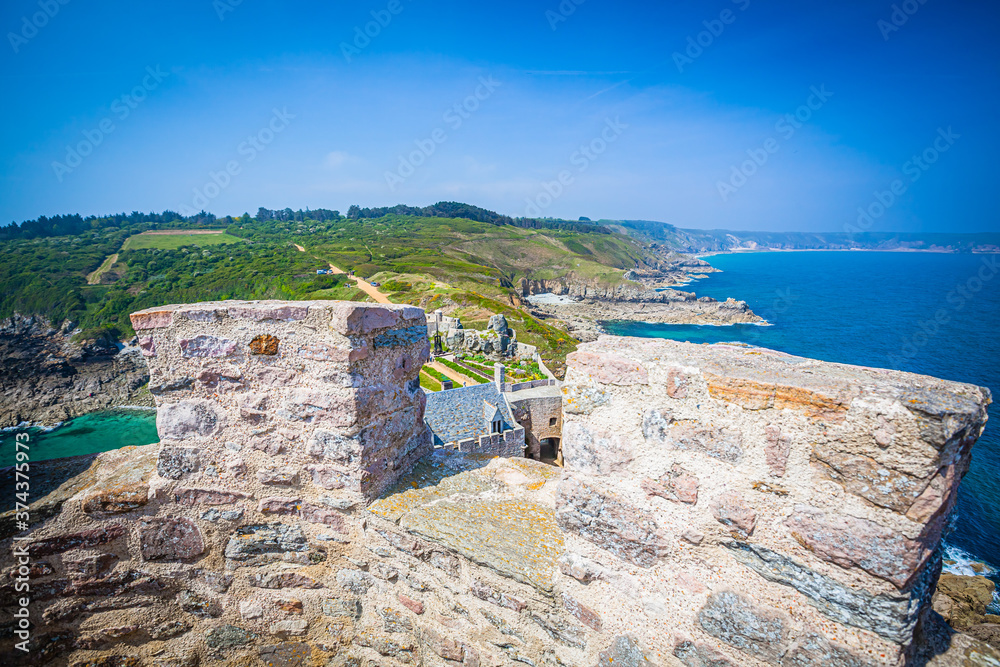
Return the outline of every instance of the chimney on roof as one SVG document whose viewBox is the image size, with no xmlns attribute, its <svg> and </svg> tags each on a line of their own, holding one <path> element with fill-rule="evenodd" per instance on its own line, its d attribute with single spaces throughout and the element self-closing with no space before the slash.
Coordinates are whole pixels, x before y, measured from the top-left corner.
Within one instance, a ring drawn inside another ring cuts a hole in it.
<svg viewBox="0 0 1000 667">
<path fill-rule="evenodd" d="M 505 379 L 505 366 L 500 363 L 494 363 L 494 381 L 497 386 L 498 391 L 502 392 Z"/>
</svg>

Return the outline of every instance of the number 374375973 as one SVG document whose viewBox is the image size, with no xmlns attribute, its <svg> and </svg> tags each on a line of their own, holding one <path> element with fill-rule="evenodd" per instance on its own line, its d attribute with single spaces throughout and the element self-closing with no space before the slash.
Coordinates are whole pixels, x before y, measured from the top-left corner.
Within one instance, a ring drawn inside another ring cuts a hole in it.
<svg viewBox="0 0 1000 667">
<path fill-rule="evenodd" d="M 29 465 L 30 455 L 29 436 L 26 432 L 15 436 L 16 449 L 15 488 L 17 501 L 16 508 L 17 514 L 16 521 L 27 520 L 28 501 L 30 488 L 29 481 Z"/>
</svg>

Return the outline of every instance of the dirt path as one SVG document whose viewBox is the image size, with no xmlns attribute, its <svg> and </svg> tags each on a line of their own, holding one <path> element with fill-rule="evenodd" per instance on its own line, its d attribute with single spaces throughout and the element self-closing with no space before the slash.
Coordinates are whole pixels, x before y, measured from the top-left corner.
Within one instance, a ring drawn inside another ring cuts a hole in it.
<svg viewBox="0 0 1000 667">
<path fill-rule="evenodd" d="M 101 276 L 111 268 L 118 260 L 118 252 L 107 257 L 102 264 L 93 272 L 87 276 L 87 281 L 88 285 L 95 285 L 100 284 Z"/>
<path fill-rule="evenodd" d="M 357 287 L 378 303 L 387 304 L 392 303 L 384 293 L 380 292 L 377 288 L 358 276 L 350 276 L 349 278 L 355 282 Z M 331 272 L 335 274 L 341 274 L 345 272 L 332 264 L 329 264 Z"/>
<path fill-rule="evenodd" d="M 444 365 L 437 362 L 431 362 L 425 365 L 445 375 L 462 386 L 471 386 L 480 384 L 465 376 L 460 374 Z"/>
<path fill-rule="evenodd" d="M 373 285 L 357 276 L 349 276 L 349 279 L 355 281 L 357 287 L 378 303 L 387 304 L 392 303 L 385 294 L 381 292 Z M 331 263 L 329 263 L 330 272 L 334 274 L 342 274 L 346 272 Z M 297 244 L 292 244 L 301 252 L 305 252 L 305 248 Z"/>
</svg>

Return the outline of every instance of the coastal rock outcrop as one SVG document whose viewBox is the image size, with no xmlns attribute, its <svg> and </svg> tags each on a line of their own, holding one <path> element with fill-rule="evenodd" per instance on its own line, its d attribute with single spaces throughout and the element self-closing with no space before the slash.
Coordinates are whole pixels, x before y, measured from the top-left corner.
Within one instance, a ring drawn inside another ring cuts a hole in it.
<svg viewBox="0 0 1000 667">
<path fill-rule="evenodd" d="M 87 413 L 119 405 L 141 403 L 138 393 L 148 381 L 148 369 L 139 347 L 126 347 L 121 350 L 109 337 L 73 342 L 71 322 L 57 328 L 42 318 L 15 315 L 0 322 L 0 428 L 15 426 L 23 422 L 50 425 Z"/>
</svg>

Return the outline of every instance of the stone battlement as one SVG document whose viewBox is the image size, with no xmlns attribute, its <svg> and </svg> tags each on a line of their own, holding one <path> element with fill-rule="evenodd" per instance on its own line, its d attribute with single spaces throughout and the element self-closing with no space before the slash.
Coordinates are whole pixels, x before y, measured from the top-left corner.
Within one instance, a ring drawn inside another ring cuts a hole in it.
<svg viewBox="0 0 1000 667">
<path fill-rule="evenodd" d="M 19 533 L 14 511 L 0 516 L 0 608 L 13 614 L 30 595 L 30 654 L 14 649 L 19 620 L 0 639 L 0 651 L 10 664 L 82 667 L 402 667 L 618 666 L 623 667 L 944 667 L 1000 664 L 1000 650 L 943 629 L 928 605 L 941 567 L 940 541 L 991 397 L 986 389 L 914 375 L 817 362 L 755 348 L 604 337 L 569 355 L 565 384 L 514 393 L 515 412 L 562 435 L 563 468 L 521 457 L 500 457 L 516 428 L 489 437 L 489 454 L 432 449 L 417 372 L 429 354 L 424 311 L 412 307 L 333 302 L 221 302 L 147 309 L 131 316 L 149 364 L 161 443 L 48 466 L 33 463 L 29 529 Z M 492 416 L 475 390 L 474 418 Z M 15 586 L 30 580 L 30 594 Z"/>
<path fill-rule="evenodd" d="M 419 371 L 429 353 L 423 310 L 407 306 L 368 306 L 345 302 L 264 302 L 205 303 L 149 309 L 131 315 L 150 368 L 150 388 L 158 402 L 157 426 L 162 446 L 158 468 L 161 476 L 174 480 L 204 479 L 207 461 L 212 461 L 215 475 L 228 476 L 233 470 L 245 470 L 236 483 L 245 492 L 298 485 L 301 476 L 320 488 L 361 495 L 366 501 L 377 497 L 431 448 L 423 418 L 426 396 L 419 388 Z"/>
<path fill-rule="evenodd" d="M 984 427 L 990 395 L 987 389 L 898 372 L 818 362 L 756 348 L 603 337 L 570 355 L 564 393 L 563 454 L 570 477 L 560 490 L 557 507 L 563 527 L 645 569 L 666 557 L 677 576 L 656 599 L 656 613 L 673 619 L 691 654 L 728 653 L 736 665 L 764 664 L 806 653 L 841 657 L 823 664 L 897 664 L 909 653 L 917 624 L 928 610 L 941 565 L 940 543 L 975 441 Z M 636 534 L 602 517 L 644 516 L 649 527 Z M 599 523 L 589 508 L 604 504 Z M 821 664 L 800 658 L 784 664 Z"/>
</svg>

